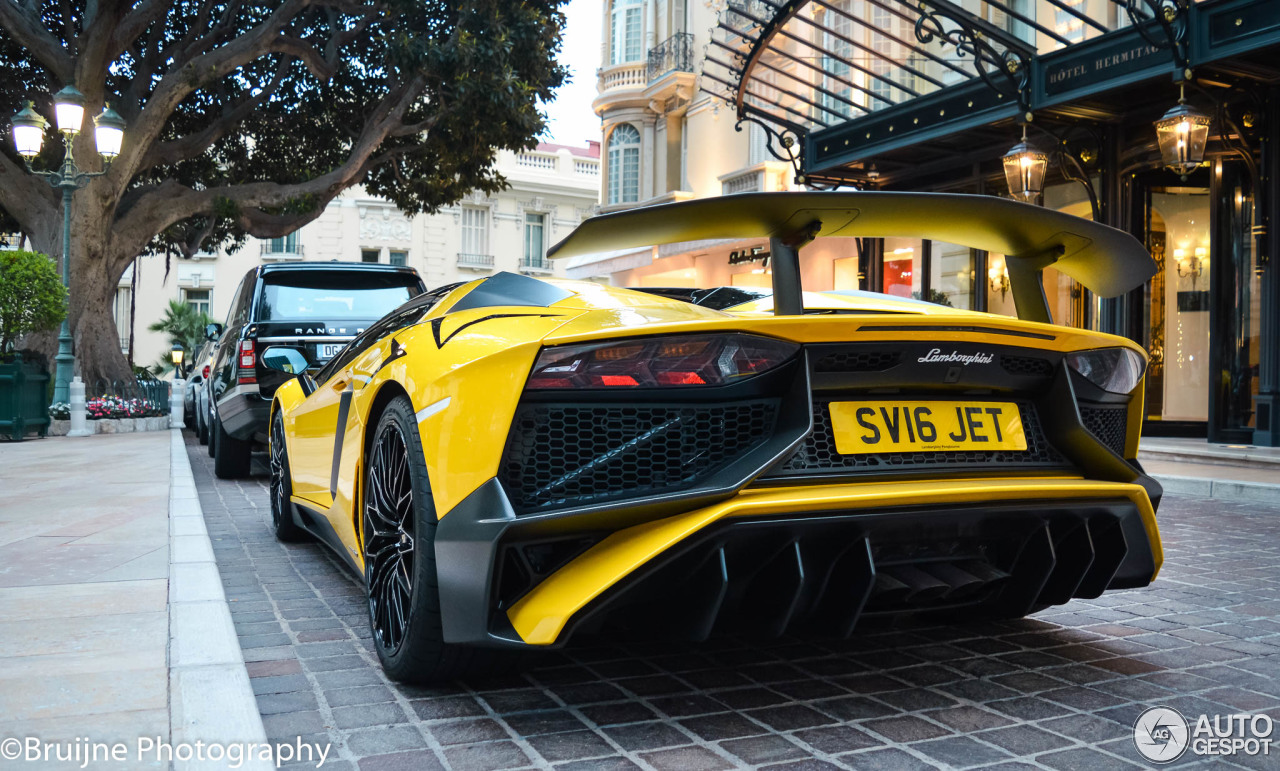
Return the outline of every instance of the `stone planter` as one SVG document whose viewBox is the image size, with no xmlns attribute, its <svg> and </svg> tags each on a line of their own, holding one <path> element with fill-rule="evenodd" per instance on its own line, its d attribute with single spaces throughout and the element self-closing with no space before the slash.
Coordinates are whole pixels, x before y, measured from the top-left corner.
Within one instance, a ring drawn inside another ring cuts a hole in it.
<svg viewBox="0 0 1280 771">
<path fill-rule="evenodd" d="M 155 417 L 124 419 L 104 419 L 87 421 L 87 428 L 97 434 L 109 434 L 167 430 L 171 419 L 166 416 Z M 53 420 L 48 435 L 55 436 L 65 436 L 70 429 L 70 420 Z"/>
</svg>

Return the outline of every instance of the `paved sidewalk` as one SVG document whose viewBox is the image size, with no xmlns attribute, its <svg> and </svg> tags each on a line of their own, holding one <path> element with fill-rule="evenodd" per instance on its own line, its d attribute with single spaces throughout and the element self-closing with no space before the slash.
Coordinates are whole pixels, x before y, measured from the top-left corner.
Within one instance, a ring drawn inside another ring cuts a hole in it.
<svg viewBox="0 0 1280 771">
<path fill-rule="evenodd" d="M 187 436 L 195 483 L 266 732 L 274 741 L 296 737 L 333 746 L 325 771 L 485 771 L 535 768 L 547 771 L 715 771 L 728 768 L 774 771 L 965 768 L 1083 771 L 1147 768 L 1134 747 L 1133 722 L 1146 708 L 1164 704 L 1190 716 L 1264 712 L 1280 720 L 1280 507 L 1168 495 L 1160 510 L 1167 561 L 1155 585 L 1053 607 L 1024 620 L 949 626 L 916 625 L 897 629 L 869 624 L 851 640 L 726 638 L 700 645 L 581 644 L 532 660 L 526 673 L 496 680 L 417 687 L 388 682 L 373 653 L 361 584 L 315 541 L 281 545 L 269 531 L 268 476 L 259 462 L 250 480 L 216 480 L 204 449 Z M 1189 753 L 1174 766 L 1277 768 L 1273 756 L 1197 759 Z"/>
<path fill-rule="evenodd" d="M 138 736 L 170 737 L 167 668 L 168 619 L 170 431 L 102 436 L 79 439 L 55 438 L 0 444 L 0 631 L 0 739 L 36 737 L 47 742 L 85 737 L 99 741 L 135 741 Z"/>
<path fill-rule="evenodd" d="M 1250 446 L 1214 444 L 1192 439 L 1142 438 L 1139 459 L 1145 470 L 1164 485 L 1166 493 L 1245 502 L 1275 503 L 1280 500 L 1280 448 L 1267 448 Z"/>
</svg>

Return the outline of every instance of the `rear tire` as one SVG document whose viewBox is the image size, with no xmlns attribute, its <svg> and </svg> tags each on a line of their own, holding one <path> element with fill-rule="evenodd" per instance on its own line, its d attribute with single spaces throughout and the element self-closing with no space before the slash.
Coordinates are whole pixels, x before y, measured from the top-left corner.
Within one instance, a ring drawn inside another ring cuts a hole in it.
<svg viewBox="0 0 1280 771">
<path fill-rule="evenodd" d="M 204 445 L 208 445 L 210 441 L 210 433 L 206 411 L 200 409 L 199 401 L 197 400 L 196 414 L 197 434 L 199 444 Z"/>
<path fill-rule="evenodd" d="M 291 479 L 284 434 L 282 414 L 277 410 L 271 425 L 269 451 L 271 476 L 270 491 L 272 522 L 273 531 L 279 541 L 292 542 L 302 540 L 306 533 L 293 522 L 293 509 L 290 499 L 292 494 Z"/>
<path fill-rule="evenodd" d="M 211 404 L 208 414 L 206 416 L 206 423 L 208 435 L 207 453 L 210 458 L 215 457 L 216 435 L 216 428 L 217 422 L 213 405 Z"/>
<path fill-rule="evenodd" d="M 231 437 L 224 429 L 219 418 L 216 423 L 213 442 L 214 472 L 217 477 L 224 480 L 245 478 L 249 475 L 251 460 L 251 442 Z"/>
<path fill-rule="evenodd" d="M 444 643 L 434 546 L 437 519 L 415 415 L 407 397 L 394 398 L 380 417 L 366 458 L 361 520 L 361 536 L 370 621 L 375 650 L 387 676 L 401 682 L 441 682 L 469 675 L 490 675 L 506 668 L 516 660 L 505 652 Z"/>
</svg>

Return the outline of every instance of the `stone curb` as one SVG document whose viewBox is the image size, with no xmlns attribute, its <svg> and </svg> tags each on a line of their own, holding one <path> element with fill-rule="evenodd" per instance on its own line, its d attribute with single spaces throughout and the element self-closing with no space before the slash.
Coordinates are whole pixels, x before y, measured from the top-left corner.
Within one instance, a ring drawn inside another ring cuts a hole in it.
<svg viewBox="0 0 1280 771">
<path fill-rule="evenodd" d="M 170 725 L 172 745 L 195 744 L 266 743 L 265 731 L 249 679 L 205 525 L 181 429 L 171 429 L 171 475 L 169 509 L 169 633 Z M 226 761 L 183 761 L 175 757 L 173 770 L 226 769 Z M 239 768 L 256 771 L 274 768 L 274 764 L 256 759 L 247 760 Z"/>
<path fill-rule="evenodd" d="M 1253 503 L 1275 504 L 1280 501 L 1280 484 L 1271 484 L 1196 477 L 1164 475 L 1152 475 L 1162 485 L 1166 494 L 1192 496 L 1229 501 Z"/>
</svg>

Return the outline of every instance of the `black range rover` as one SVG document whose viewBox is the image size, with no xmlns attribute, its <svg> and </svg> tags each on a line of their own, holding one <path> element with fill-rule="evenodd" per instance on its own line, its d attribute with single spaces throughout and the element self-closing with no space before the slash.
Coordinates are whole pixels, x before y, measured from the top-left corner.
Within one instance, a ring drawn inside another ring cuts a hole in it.
<svg viewBox="0 0 1280 771">
<path fill-rule="evenodd" d="M 248 476 L 253 443 L 266 444 L 270 403 L 275 390 L 290 376 L 261 364 L 262 351 L 275 346 L 296 348 L 305 354 L 312 368 L 322 365 L 373 322 L 426 289 L 413 268 L 378 264 L 325 262 L 262 265 L 248 272 L 238 287 L 225 325 L 210 325 L 210 337 L 217 340 L 208 382 L 212 406 L 210 442 L 217 477 L 225 479 Z"/>
</svg>

